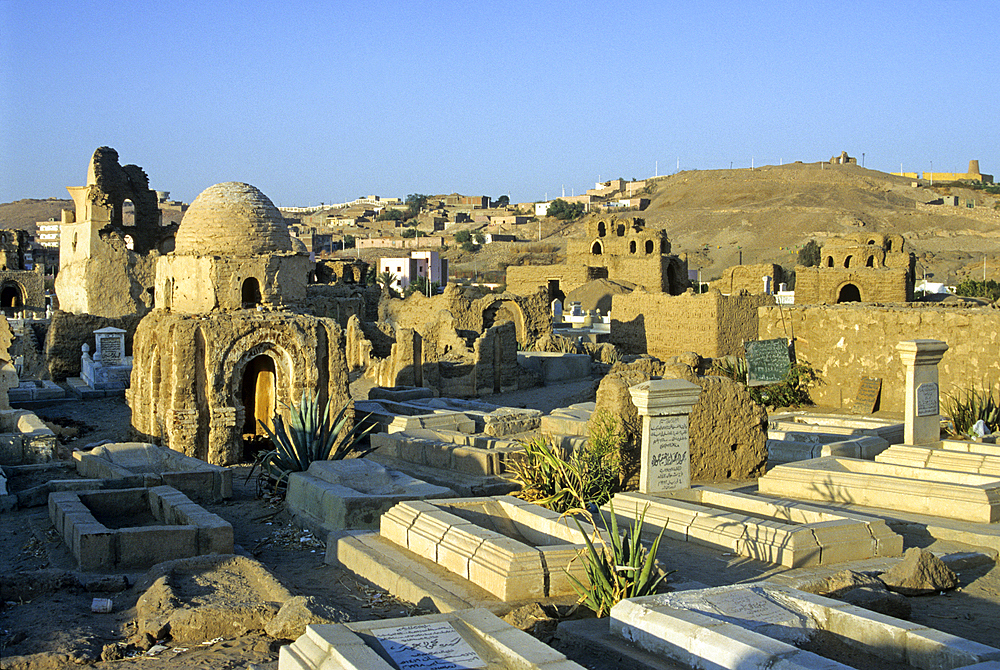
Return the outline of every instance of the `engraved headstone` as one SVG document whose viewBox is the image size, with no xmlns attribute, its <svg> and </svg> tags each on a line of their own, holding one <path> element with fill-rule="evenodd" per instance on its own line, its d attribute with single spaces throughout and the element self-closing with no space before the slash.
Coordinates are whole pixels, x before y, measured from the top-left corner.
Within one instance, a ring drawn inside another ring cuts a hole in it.
<svg viewBox="0 0 1000 670">
<path fill-rule="evenodd" d="M 896 347 L 905 370 L 904 444 L 916 446 L 933 445 L 940 441 L 940 426 L 938 396 L 938 365 L 948 349 L 948 345 L 942 341 L 925 339 L 898 342 Z"/>
<path fill-rule="evenodd" d="M 916 390 L 916 415 L 920 417 L 927 416 L 937 416 L 940 414 L 939 407 L 939 391 L 937 383 L 925 383 L 919 385 Z"/>
<path fill-rule="evenodd" d="M 122 347 L 123 342 L 121 338 L 114 335 L 108 336 L 101 336 L 98 346 L 101 352 L 101 363 L 106 366 L 116 366 L 121 365 L 123 356 Z"/>
<path fill-rule="evenodd" d="M 682 380 L 652 380 L 629 389 L 633 402 L 643 419 L 640 464 L 639 492 L 654 494 L 690 487 L 690 452 L 688 416 L 701 391 L 701 386 Z"/>
<path fill-rule="evenodd" d="M 746 352 L 748 379 L 748 385 L 757 386 L 778 383 L 784 379 L 790 369 L 790 360 L 788 348 L 788 340 L 784 338 L 747 342 L 745 346 Z"/>
<path fill-rule="evenodd" d="M 879 378 L 862 377 L 854 403 L 851 408 L 851 412 L 855 414 L 871 414 L 875 409 L 880 393 L 883 379 Z"/>
<path fill-rule="evenodd" d="M 433 623 L 375 629 L 371 632 L 385 650 L 399 670 L 462 670 L 482 668 L 487 665 L 476 652 L 462 637 L 452 624 L 448 622 Z"/>
</svg>

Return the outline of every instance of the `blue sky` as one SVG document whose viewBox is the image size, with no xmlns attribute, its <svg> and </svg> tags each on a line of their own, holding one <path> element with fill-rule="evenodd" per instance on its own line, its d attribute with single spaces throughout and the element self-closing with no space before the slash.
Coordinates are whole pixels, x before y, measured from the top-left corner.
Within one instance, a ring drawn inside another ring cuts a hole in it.
<svg viewBox="0 0 1000 670">
<path fill-rule="evenodd" d="M 369 194 L 404 197 L 410 193 L 509 194 L 513 201 L 529 201 L 589 189 L 599 179 L 644 177 L 684 169 L 706 169 L 823 160 L 845 150 L 879 171 L 962 171 L 977 157 L 984 172 L 1000 175 L 997 12 L 993 3 L 960 1 L 860 2 L 545 2 L 254 2 L 128 2 L 0 0 L 0 203 L 22 198 L 68 197 L 65 187 L 85 184 L 87 163 L 97 146 L 113 146 L 124 162 L 145 167 L 152 187 L 188 202 L 213 183 L 233 180 L 253 183 L 281 207 L 342 201 Z"/>
</svg>

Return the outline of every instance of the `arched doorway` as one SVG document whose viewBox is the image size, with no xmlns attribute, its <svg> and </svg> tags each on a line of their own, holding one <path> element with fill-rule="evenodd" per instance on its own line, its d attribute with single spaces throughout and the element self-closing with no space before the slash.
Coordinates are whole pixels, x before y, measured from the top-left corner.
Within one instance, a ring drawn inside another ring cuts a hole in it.
<svg viewBox="0 0 1000 670">
<path fill-rule="evenodd" d="M 6 317 L 15 317 L 17 313 L 23 309 L 24 301 L 24 296 L 20 287 L 14 282 L 9 281 L 3 283 L 0 289 L 0 309 L 2 309 Z"/>
<path fill-rule="evenodd" d="M 261 297 L 260 286 L 258 280 L 254 277 L 250 277 L 243 281 L 241 292 L 241 301 L 244 309 L 252 309 L 261 303 Z"/>
<path fill-rule="evenodd" d="M 245 418 L 242 430 L 243 435 L 266 435 L 259 422 L 264 423 L 269 429 L 273 429 L 272 419 L 276 408 L 276 368 L 274 359 L 267 355 L 262 354 L 257 356 L 248 362 L 244 370 L 241 386 L 241 398 L 245 411 Z"/>
<path fill-rule="evenodd" d="M 516 302 L 508 300 L 498 300 L 485 309 L 483 313 L 483 330 L 505 322 L 513 322 L 516 330 L 518 341 L 524 343 L 526 335 L 525 320 L 522 310 Z"/>
<path fill-rule="evenodd" d="M 837 303 L 856 302 L 861 302 L 860 290 L 856 285 L 849 283 L 841 287 L 838 296 Z"/>
</svg>

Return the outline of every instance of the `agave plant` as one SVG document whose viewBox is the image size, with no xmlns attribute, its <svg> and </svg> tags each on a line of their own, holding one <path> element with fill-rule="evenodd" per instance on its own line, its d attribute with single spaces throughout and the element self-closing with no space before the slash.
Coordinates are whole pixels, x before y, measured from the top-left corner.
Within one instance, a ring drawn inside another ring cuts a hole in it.
<svg viewBox="0 0 1000 670">
<path fill-rule="evenodd" d="M 991 388 L 980 389 L 973 387 L 965 390 L 959 390 L 952 394 L 946 395 L 942 403 L 945 414 L 951 417 L 953 434 L 960 437 L 967 437 L 972 435 L 973 428 L 978 421 L 982 420 L 991 432 L 996 432 L 1000 426 L 1000 403 L 994 395 Z"/>
<path fill-rule="evenodd" d="M 601 513 L 605 527 L 610 529 L 610 544 L 599 538 L 601 548 L 596 547 L 584 531 L 578 520 L 573 517 L 585 540 L 585 548 L 579 556 L 585 561 L 585 570 L 589 584 L 585 585 L 567 570 L 567 575 L 582 604 L 594 611 L 597 617 L 604 617 L 616 603 L 624 599 L 652 594 L 671 572 L 664 573 L 655 567 L 655 559 L 665 526 L 647 551 L 640 541 L 645 516 L 648 506 L 639 513 L 632 526 L 620 537 L 613 505 L 609 500 L 610 516 L 606 517 Z"/>
<path fill-rule="evenodd" d="M 260 468 L 260 477 L 271 482 L 276 490 L 285 483 L 290 473 L 305 471 L 312 462 L 323 460 L 341 460 L 352 454 L 362 457 L 372 452 L 374 448 L 363 449 L 359 447 L 360 441 L 376 426 L 372 425 L 364 427 L 358 422 L 345 432 L 350 401 L 342 407 L 330 421 L 331 400 L 321 407 L 317 398 L 311 394 L 303 392 L 300 402 L 289 408 L 291 417 L 287 423 L 277 411 L 272 420 L 273 430 L 261 421 L 257 421 L 274 444 L 274 449 L 259 455 L 248 475 L 248 480 L 256 469 Z"/>
</svg>

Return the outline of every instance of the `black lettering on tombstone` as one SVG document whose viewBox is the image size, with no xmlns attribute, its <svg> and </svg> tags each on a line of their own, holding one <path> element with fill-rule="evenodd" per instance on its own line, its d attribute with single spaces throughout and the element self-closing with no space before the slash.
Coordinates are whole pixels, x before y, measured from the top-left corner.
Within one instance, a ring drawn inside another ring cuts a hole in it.
<svg viewBox="0 0 1000 670">
<path fill-rule="evenodd" d="M 863 377 L 860 382 L 854 403 L 851 408 L 851 413 L 856 414 L 870 414 L 874 412 L 879 398 L 882 382 L 882 378 L 875 378 Z"/>
</svg>

